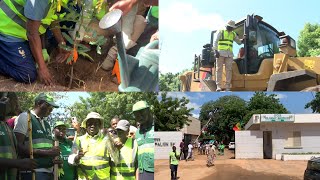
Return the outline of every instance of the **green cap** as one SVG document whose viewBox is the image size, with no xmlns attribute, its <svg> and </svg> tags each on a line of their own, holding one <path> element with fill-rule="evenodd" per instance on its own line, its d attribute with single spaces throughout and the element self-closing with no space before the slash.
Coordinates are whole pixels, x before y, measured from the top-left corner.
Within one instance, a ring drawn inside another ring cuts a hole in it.
<svg viewBox="0 0 320 180">
<path fill-rule="evenodd" d="M 134 104 L 132 110 L 133 112 L 148 108 L 149 108 L 149 106 L 146 101 L 138 101 L 138 102 Z"/>
<path fill-rule="evenodd" d="M 54 101 L 53 97 L 49 95 L 44 93 L 40 93 L 35 99 L 35 102 L 41 101 L 42 100 L 46 102 L 55 108 L 56 108 L 60 107 L 58 105 L 54 103 Z"/>
<path fill-rule="evenodd" d="M 66 124 L 62 121 L 57 121 L 54 126 L 54 128 L 58 127 L 59 126 L 64 126 L 68 128 L 68 125 Z"/>
</svg>

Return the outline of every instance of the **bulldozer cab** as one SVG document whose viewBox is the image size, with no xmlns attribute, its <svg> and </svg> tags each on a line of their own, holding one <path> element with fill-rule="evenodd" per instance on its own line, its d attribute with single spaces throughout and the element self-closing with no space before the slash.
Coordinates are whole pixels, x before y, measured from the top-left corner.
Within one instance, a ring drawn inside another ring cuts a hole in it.
<svg viewBox="0 0 320 180">
<path fill-rule="evenodd" d="M 236 24 L 237 28 L 233 29 L 241 39 L 245 33 L 246 35 L 246 39 L 242 45 L 238 45 L 234 42 L 234 52 L 235 56 L 234 59 L 237 64 L 240 74 L 254 74 L 258 72 L 262 61 L 268 58 L 273 58 L 275 53 L 279 53 L 279 46 L 280 42 L 279 37 L 281 34 L 274 28 L 270 25 L 262 21 L 262 17 L 255 15 L 248 15 L 247 18 L 241 21 Z"/>
</svg>

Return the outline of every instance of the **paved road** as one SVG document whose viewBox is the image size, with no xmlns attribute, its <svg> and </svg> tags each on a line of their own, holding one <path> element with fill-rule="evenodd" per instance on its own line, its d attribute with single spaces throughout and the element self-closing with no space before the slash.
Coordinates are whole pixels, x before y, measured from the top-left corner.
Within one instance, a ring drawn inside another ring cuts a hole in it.
<svg viewBox="0 0 320 180">
<path fill-rule="evenodd" d="M 288 161 L 266 160 L 243 160 L 233 159 L 234 156 L 232 151 L 226 151 L 225 156 L 219 156 L 215 162 L 215 166 L 209 167 L 206 166 L 206 156 L 202 155 L 196 155 L 194 161 L 187 161 L 189 162 L 181 161 L 179 163 L 178 170 L 178 174 L 179 180 L 215 180 L 213 179 L 222 180 L 235 180 L 233 179 L 242 180 L 292 180 L 303 179 L 303 174 L 306 167 L 307 161 Z M 166 180 L 170 179 L 170 173 L 169 164 L 168 160 L 155 160 L 155 180 Z"/>
</svg>

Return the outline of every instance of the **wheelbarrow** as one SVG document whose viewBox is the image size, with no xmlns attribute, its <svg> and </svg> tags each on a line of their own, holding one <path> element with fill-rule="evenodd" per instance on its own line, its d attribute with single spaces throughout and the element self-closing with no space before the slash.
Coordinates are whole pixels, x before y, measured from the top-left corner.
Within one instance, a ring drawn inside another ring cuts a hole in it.
<svg viewBox="0 0 320 180">
<path fill-rule="evenodd" d="M 159 75 L 159 60 L 160 50 L 158 49 L 159 41 L 154 41 L 141 48 L 135 57 L 126 54 L 121 27 L 121 23 L 122 11 L 117 9 L 108 13 L 101 19 L 99 23 L 99 27 L 108 31 L 111 33 L 116 35 L 116 39 L 118 52 L 118 58 L 120 70 L 120 74 L 121 82 L 118 88 L 120 92 L 146 92 L 157 91 Z"/>
</svg>

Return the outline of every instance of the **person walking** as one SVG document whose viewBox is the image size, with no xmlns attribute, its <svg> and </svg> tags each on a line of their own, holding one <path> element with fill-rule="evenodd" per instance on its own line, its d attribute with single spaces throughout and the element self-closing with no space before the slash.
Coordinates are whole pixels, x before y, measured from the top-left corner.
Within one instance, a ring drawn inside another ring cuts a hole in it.
<svg viewBox="0 0 320 180">
<path fill-rule="evenodd" d="M 184 148 L 185 144 L 184 143 L 184 139 L 182 139 L 182 141 L 180 143 L 180 159 L 178 160 L 183 160 L 184 157 L 185 159 Z"/>
<path fill-rule="evenodd" d="M 46 119 L 51 113 L 53 109 L 59 107 L 54 101 L 53 97 L 49 95 L 44 93 L 40 93 L 35 99 L 34 108 L 28 112 L 21 113 L 17 119 L 17 123 L 14 130 L 18 145 L 18 151 L 20 156 L 25 157 L 30 157 L 30 148 L 34 149 L 33 150 L 33 154 L 38 165 L 35 172 L 36 179 L 47 180 L 53 180 L 53 158 L 60 155 L 60 148 L 53 145 L 53 141 L 51 128 L 49 124 Z M 27 180 L 31 179 L 32 173 L 31 171 L 20 171 L 22 180 Z M 32 137 L 32 147 L 29 147 L 28 142 Z M 28 126 L 30 126 L 31 135 L 29 138 L 29 130 Z"/>
<path fill-rule="evenodd" d="M 140 124 L 140 125 L 136 133 L 136 138 L 138 145 L 138 152 L 139 180 L 153 180 L 154 178 L 154 150 L 155 146 L 154 139 L 154 119 L 149 106 L 146 101 L 139 101 L 133 105 L 132 111 L 136 119 Z"/>
<path fill-rule="evenodd" d="M 193 149 L 192 151 L 193 147 L 191 143 L 191 141 L 188 146 L 188 155 L 186 159 L 187 162 L 190 157 L 193 161 L 193 152 L 192 154 Z"/>
<path fill-rule="evenodd" d="M 176 180 L 177 178 L 178 163 L 180 162 L 178 162 L 179 156 L 177 152 L 176 153 L 176 148 L 174 145 L 172 148 L 172 152 L 169 153 L 169 159 L 171 174 L 171 180 Z"/>
<path fill-rule="evenodd" d="M 231 20 L 224 26 L 227 27 L 223 30 L 220 30 L 217 35 L 213 46 L 213 51 L 215 52 L 216 60 L 216 83 L 217 87 L 216 91 L 221 91 L 222 89 L 222 77 L 223 65 L 225 65 L 226 75 L 226 83 L 225 85 L 226 91 L 230 91 L 231 85 L 232 72 L 233 52 L 233 41 L 235 41 L 239 45 L 243 43 L 245 38 L 246 38 L 246 35 L 243 36 L 243 39 L 239 39 L 238 35 L 233 31 L 235 27 L 236 29 L 235 22 Z"/>
<path fill-rule="evenodd" d="M 128 137 L 128 135 L 130 128 L 130 123 L 126 120 L 120 120 L 115 128 L 119 137 L 120 141 L 117 141 L 116 147 L 119 148 L 120 152 L 120 163 L 117 164 L 112 161 L 111 162 L 111 180 L 133 180 L 137 179 L 136 175 L 137 175 L 136 171 L 138 167 L 138 162 L 137 158 L 138 146 L 137 141 L 132 138 Z"/>
<path fill-rule="evenodd" d="M 66 138 L 66 134 L 67 124 L 61 121 L 57 121 L 54 126 L 53 132 L 54 134 L 54 138 L 59 141 L 59 146 L 61 150 L 62 162 L 63 160 L 62 172 L 63 173 L 59 174 L 59 180 L 70 180 L 77 179 L 76 169 L 75 166 L 73 166 L 69 165 L 68 160 L 69 155 L 71 154 L 72 146 L 73 145 L 72 141 Z"/>
<path fill-rule="evenodd" d="M 72 165 L 77 165 L 78 179 L 81 180 L 93 179 L 96 180 L 110 180 L 110 153 L 107 141 L 105 140 L 104 135 L 101 131 L 103 128 L 103 119 L 99 113 L 95 112 L 90 112 L 82 123 L 82 127 L 86 128 L 86 134 L 77 138 L 76 141 L 78 152 L 73 152 L 68 158 L 68 162 Z"/>
</svg>

